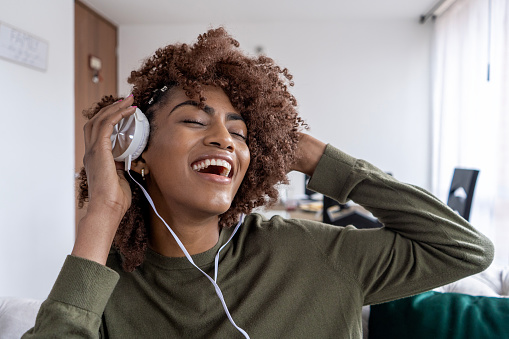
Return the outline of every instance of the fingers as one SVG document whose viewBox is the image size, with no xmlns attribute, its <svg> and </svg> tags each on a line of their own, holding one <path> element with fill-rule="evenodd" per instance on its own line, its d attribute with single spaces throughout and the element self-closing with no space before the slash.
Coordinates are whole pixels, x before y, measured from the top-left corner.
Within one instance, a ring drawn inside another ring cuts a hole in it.
<svg viewBox="0 0 509 339">
<path fill-rule="evenodd" d="M 85 152 L 83 162 L 88 175 L 90 171 L 94 171 L 97 166 L 104 168 L 109 168 L 115 170 L 114 161 L 112 153 L 111 136 L 115 126 L 121 119 L 132 115 L 135 111 L 137 107 L 131 106 L 134 101 L 133 95 L 131 95 L 126 98 L 103 108 L 91 119 L 86 123 L 84 128 Z"/>
<path fill-rule="evenodd" d="M 92 141 L 103 140 L 102 143 L 107 141 L 103 139 L 109 139 L 113 131 L 114 126 L 122 119 L 134 113 L 136 107 L 131 106 L 134 101 L 133 95 L 131 95 L 125 99 L 112 104 L 102 109 L 91 119 L 86 123 L 84 128 L 85 142 L 85 147 L 87 147 L 87 143 Z"/>
<path fill-rule="evenodd" d="M 122 100 L 120 100 L 110 105 L 103 108 L 93 117 L 85 124 L 84 129 L 85 143 L 96 136 L 92 133 L 96 133 L 100 126 L 104 125 L 108 126 L 109 125 L 113 126 L 121 120 L 124 116 L 122 113 L 127 109 L 136 110 L 130 106 L 133 103 L 134 99 L 132 95 Z"/>
</svg>

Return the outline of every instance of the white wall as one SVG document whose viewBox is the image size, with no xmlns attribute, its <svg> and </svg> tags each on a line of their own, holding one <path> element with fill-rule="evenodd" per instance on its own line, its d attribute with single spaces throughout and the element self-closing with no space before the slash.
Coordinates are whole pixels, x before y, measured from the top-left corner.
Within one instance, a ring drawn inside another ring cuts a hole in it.
<svg viewBox="0 0 509 339">
<path fill-rule="evenodd" d="M 354 156 L 368 160 L 386 171 L 392 172 L 400 180 L 430 189 L 430 119 L 429 88 L 431 25 L 421 25 L 415 20 L 388 20 L 384 21 L 353 19 L 334 22 L 297 22 L 233 24 L 225 26 L 247 52 L 254 53 L 256 46 L 262 45 L 266 54 L 291 71 L 295 82 L 294 93 L 300 105 L 300 112 L 310 125 L 311 134 L 335 145 Z M 196 37 L 208 29 L 209 25 L 142 25 L 119 26 L 119 89 L 122 94 L 130 92 L 126 80 L 131 71 L 140 65 L 140 61 L 154 52 L 156 48 L 178 41 L 187 43 L 195 41 Z M 303 189 L 301 176 L 292 175 L 293 184 L 291 194 L 300 194 Z"/>
<path fill-rule="evenodd" d="M 74 238 L 74 75 L 74 1 L 64 0 L 41 1 L 37 0 L 3 1 L 0 5 L 0 21 L 49 41 L 48 71 L 38 71 L 0 58 L 0 100 L 1 104 L 0 143 L 3 147 L 3 163 L 0 167 L 0 296 L 19 296 L 37 298 L 46 298 L 57 276 L 66 255 L 71 251 Z"/>
</svg>

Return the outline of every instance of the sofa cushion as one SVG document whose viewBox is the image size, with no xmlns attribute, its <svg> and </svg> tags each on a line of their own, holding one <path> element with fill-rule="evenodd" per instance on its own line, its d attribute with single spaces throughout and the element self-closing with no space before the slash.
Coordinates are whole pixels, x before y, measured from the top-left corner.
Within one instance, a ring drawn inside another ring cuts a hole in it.
<svg viewBox="0 0 509 339">
<path fill-rule="evenodd" d="M 481 296 L 496 297 L 509 298 L 509 267 L 505 267 L 491 266 L 490 268 L 480 273 L 460 280 L 435 289 L 433 290 L 440 292 L 449 292 L 458 293 Z"/>
<path fill-rule="evenodd" d="M 439 339 L 480 338 L 509 338 L 509 299 L 477 296 L 455 293 L 443 293 L 431 291 L 407 298 L 405 298 L 382 304 L 371 306 L 369 322 L 369 338 L 427 338 Z"/>
<path fill-rule="evenodd" d="M 19 339 L 23 333 L 24 333 L 29 329 L 34 326 L 37 314 L 43 300 L 38 300 L 23 298 L 16 298 L 2 297 L 0 300 L 0 337 L 3 339 L 8 339 L 13 338 Z"/>
</svg>

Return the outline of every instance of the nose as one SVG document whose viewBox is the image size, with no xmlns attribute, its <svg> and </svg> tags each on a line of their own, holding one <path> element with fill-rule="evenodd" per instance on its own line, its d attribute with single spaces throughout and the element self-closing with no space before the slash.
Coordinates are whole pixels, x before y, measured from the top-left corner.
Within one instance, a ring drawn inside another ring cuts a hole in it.
<svg viewBox="0 0 509 339">
<path fill-rule="evenodd" d="M 232 136 L 223 122 L 219 121 L 215 121 L 210 127 L 206 136 L 203 142 L 207 145 L 213 146 L 230 151 L 230 152 L 234 150 L 234 141 Z"/>
</svg>

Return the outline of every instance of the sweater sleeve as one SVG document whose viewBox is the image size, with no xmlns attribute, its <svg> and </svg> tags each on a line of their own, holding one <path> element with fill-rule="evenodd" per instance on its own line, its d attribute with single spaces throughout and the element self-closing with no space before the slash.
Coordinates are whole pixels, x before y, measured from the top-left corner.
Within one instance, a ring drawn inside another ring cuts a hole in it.
<svg viewBox="0 0 509 339">
<path fill-rule="evenodd" d="M 86 259 L 69 255 L 66 259 L 59 275 L 46 301 L 42 304 L 37 316 L 35 326 L 21 337 L 25 339 L 38 338 L 99 338 L 99 329 L 101 325 L 102 314 L 119 278 L 119 274 L 107 267 Z"/>
<path fill-rule="evenodd" d="M 358 282 L 366 304 L 379 303 L 422 292 L 476 273 L 486 269 L 493 259 L 494 250 L 491 241 L 478 231 L 464 219 L 427 191 L 415 186 L 402 183 L 365 161 L 356 159 L 333 147 L 328 145 L 309 183 L 309 188 L 322 193 L 342 203 L 352 200 L 370 211 L 385 226 L 377 229 L 357 229 L 351 226 L 343 228 L 337 233 L 319 235 L 317 240 L 337 268 L 343 272 L 347 272 Z"/>
</svg>

